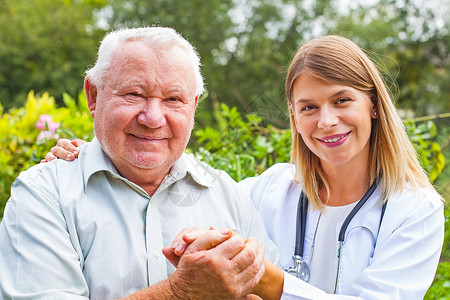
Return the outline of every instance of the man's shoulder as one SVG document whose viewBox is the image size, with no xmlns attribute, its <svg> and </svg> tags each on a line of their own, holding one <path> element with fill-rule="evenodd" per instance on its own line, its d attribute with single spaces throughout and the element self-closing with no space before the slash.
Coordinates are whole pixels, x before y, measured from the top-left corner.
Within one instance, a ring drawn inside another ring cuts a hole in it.
<svg viewBox="0 0 450 300">
<path fill-rule="evenodd" d="M 82 146 L 79 157 L 73 161 L 68 161 L 61 159 L 56 159 L 49 162 L 38 164 L 20 173 L 16 180 L 31 186 L 36 186 L 40 189 L 44 189 L 47 187 L 54 188 L 60 185 L 61 183 L 66 181 L 72 185 L 84 177 L 84 166 L 89 165 L 88 160 L 87 154 L 89 150 L 88 144 Z"/>
<path fill-rule="evenodd" d="M 77 162 L 70 162 L 58 159 L 45 163 L 41 163 L 21 172 L 12 185 L 11 189 L 12 193 L 17 187 L 25 187 L 28 189 L 34 190 L 46 195 L 56 197 L 59 193 L 61 182 L 65 180 L 74 184 L 75 184 L 77 176 L 79 177 L 83 174 L 77 170 L 78 166 Z"/>
</svg>

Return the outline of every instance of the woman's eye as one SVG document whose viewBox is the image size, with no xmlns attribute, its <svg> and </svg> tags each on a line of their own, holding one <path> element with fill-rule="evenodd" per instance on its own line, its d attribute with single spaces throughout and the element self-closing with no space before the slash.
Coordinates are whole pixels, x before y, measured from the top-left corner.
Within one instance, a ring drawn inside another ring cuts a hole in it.
<svg viewBox="0 0 450 300">
<path fill-rule="evenodd" d="M 343 103 L 350 101 L 350 99 L 348 98 L 339 98 L 336 102 L 336 104 Z"/>
<path fill-rule="evenodd" d="M 303 106 L 301 109 L 301 111 L 309 111 L 315 108 L 315 106 L 313 105 L 305 105 L 307 106 Z"/>
</svg>

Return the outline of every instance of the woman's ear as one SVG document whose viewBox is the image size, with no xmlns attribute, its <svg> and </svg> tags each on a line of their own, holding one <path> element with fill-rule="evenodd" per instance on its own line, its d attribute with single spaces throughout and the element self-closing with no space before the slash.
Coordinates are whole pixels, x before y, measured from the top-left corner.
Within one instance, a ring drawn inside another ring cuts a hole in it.
<svg viewBox="0 0 450 300">
<path fill-rule="evenodd" d="M 378 114 L 376 105 L 374 104 L 371 109 L 371 116 L 373 119 L 377 119 L 378 118 Z"/>
<path fill-rule="evenodd" d="M 372 104 L 371 111 L 371 116 L 373 119 L 377 119 L 379 114 L 378 112 L 377 105 L 378 99 L 376 95 L 377 94 L 372 94 L 370 99 Z"/>
<path fill-rule="evenodd" d="M 89 78 L 86 77 L 84 83 L 84 88 L 87 99 L 87 102 L 91 117 L 94 118 L 95 114 L 96 105 L 97 91 L 97 86 L 93 85 Z"/>
<path fill-rule="evenodd" d="M 373 119 L 377 119 L 378 118 L 378 114 L 376 110 L 372 110 L 371 115 L 371 116 Z"/>
</svg>

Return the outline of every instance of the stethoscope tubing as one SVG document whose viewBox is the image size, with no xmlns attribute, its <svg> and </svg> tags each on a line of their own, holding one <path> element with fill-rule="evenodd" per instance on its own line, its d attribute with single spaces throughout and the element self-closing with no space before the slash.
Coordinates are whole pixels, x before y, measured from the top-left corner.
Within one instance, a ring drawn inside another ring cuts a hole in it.
<svg viewBox="0 0 450 300">
<path fill-rule="evenodd" d="M 308 200 L 305 193 L 302 191 L 300 195 L 297 210 L 297 215 L 296 242 L 295 246 L 294 255 L 297 255 L 303 257 L 304 243 L 306 231 L 306 222 L 308 206 Z M 346 230 L 351 221 L 358 212 L 367 201 L 373 193 L 377 187 L 378 183 L 378 179 L 375 179 L 371 186 L 361 199 L 351 211 L 346 218 L 341 226 L 340 231 L 338 237 L 338 242 L 344 242 Z M 382 212 L 380 222 L 384 214 L 385 203 L 382 208 Z"/>
<path fill-rule="evenodd" d="M 306 222 L 308 206 L 308 200 L 306 194 L 302 191 L 300 195 L 297 209 L 296 240 L 293 259 L 294 263 L 294 268 L 287 268 L 285 271 L 305 281 L 308 281 L 310 275 L 309 266 L 307 262 L 303 260 L 304 243 L 306 231 Z M 341 256 L 341 252 L 344 242 L 346 229 L 354 217 L 372 195 L 376 189 L 378 184 L 378 180 L 376 178 L 368 190 L 346 217 L 340 229 L 338 237 L 339 246 L 337 255 L 338 259 L 337 271 L 334 292 L 336 295 L 338 281 L 340 270 Z M 380 230 L 382 220 L 385 212 L 387 201 L 385 201 L 382 206 L 381 211 L 380 222 L 378 230 Z"/>
</svg>

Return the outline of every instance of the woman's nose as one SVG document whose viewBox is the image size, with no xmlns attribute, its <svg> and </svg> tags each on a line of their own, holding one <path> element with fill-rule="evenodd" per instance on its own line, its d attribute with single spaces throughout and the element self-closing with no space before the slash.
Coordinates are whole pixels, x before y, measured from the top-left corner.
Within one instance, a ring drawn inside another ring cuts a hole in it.
<svg viewBox="0 0 450 300">
<path fill-rule="evenodd" d="M 327 129 L 334 126 L 338 124 L 339 120 L 339 118 L 335 109 L 331 108 L 325 106 L 320 108 L 320 113 L 319 117 L 318 126 L 321 129 Z"/>
</svg>

